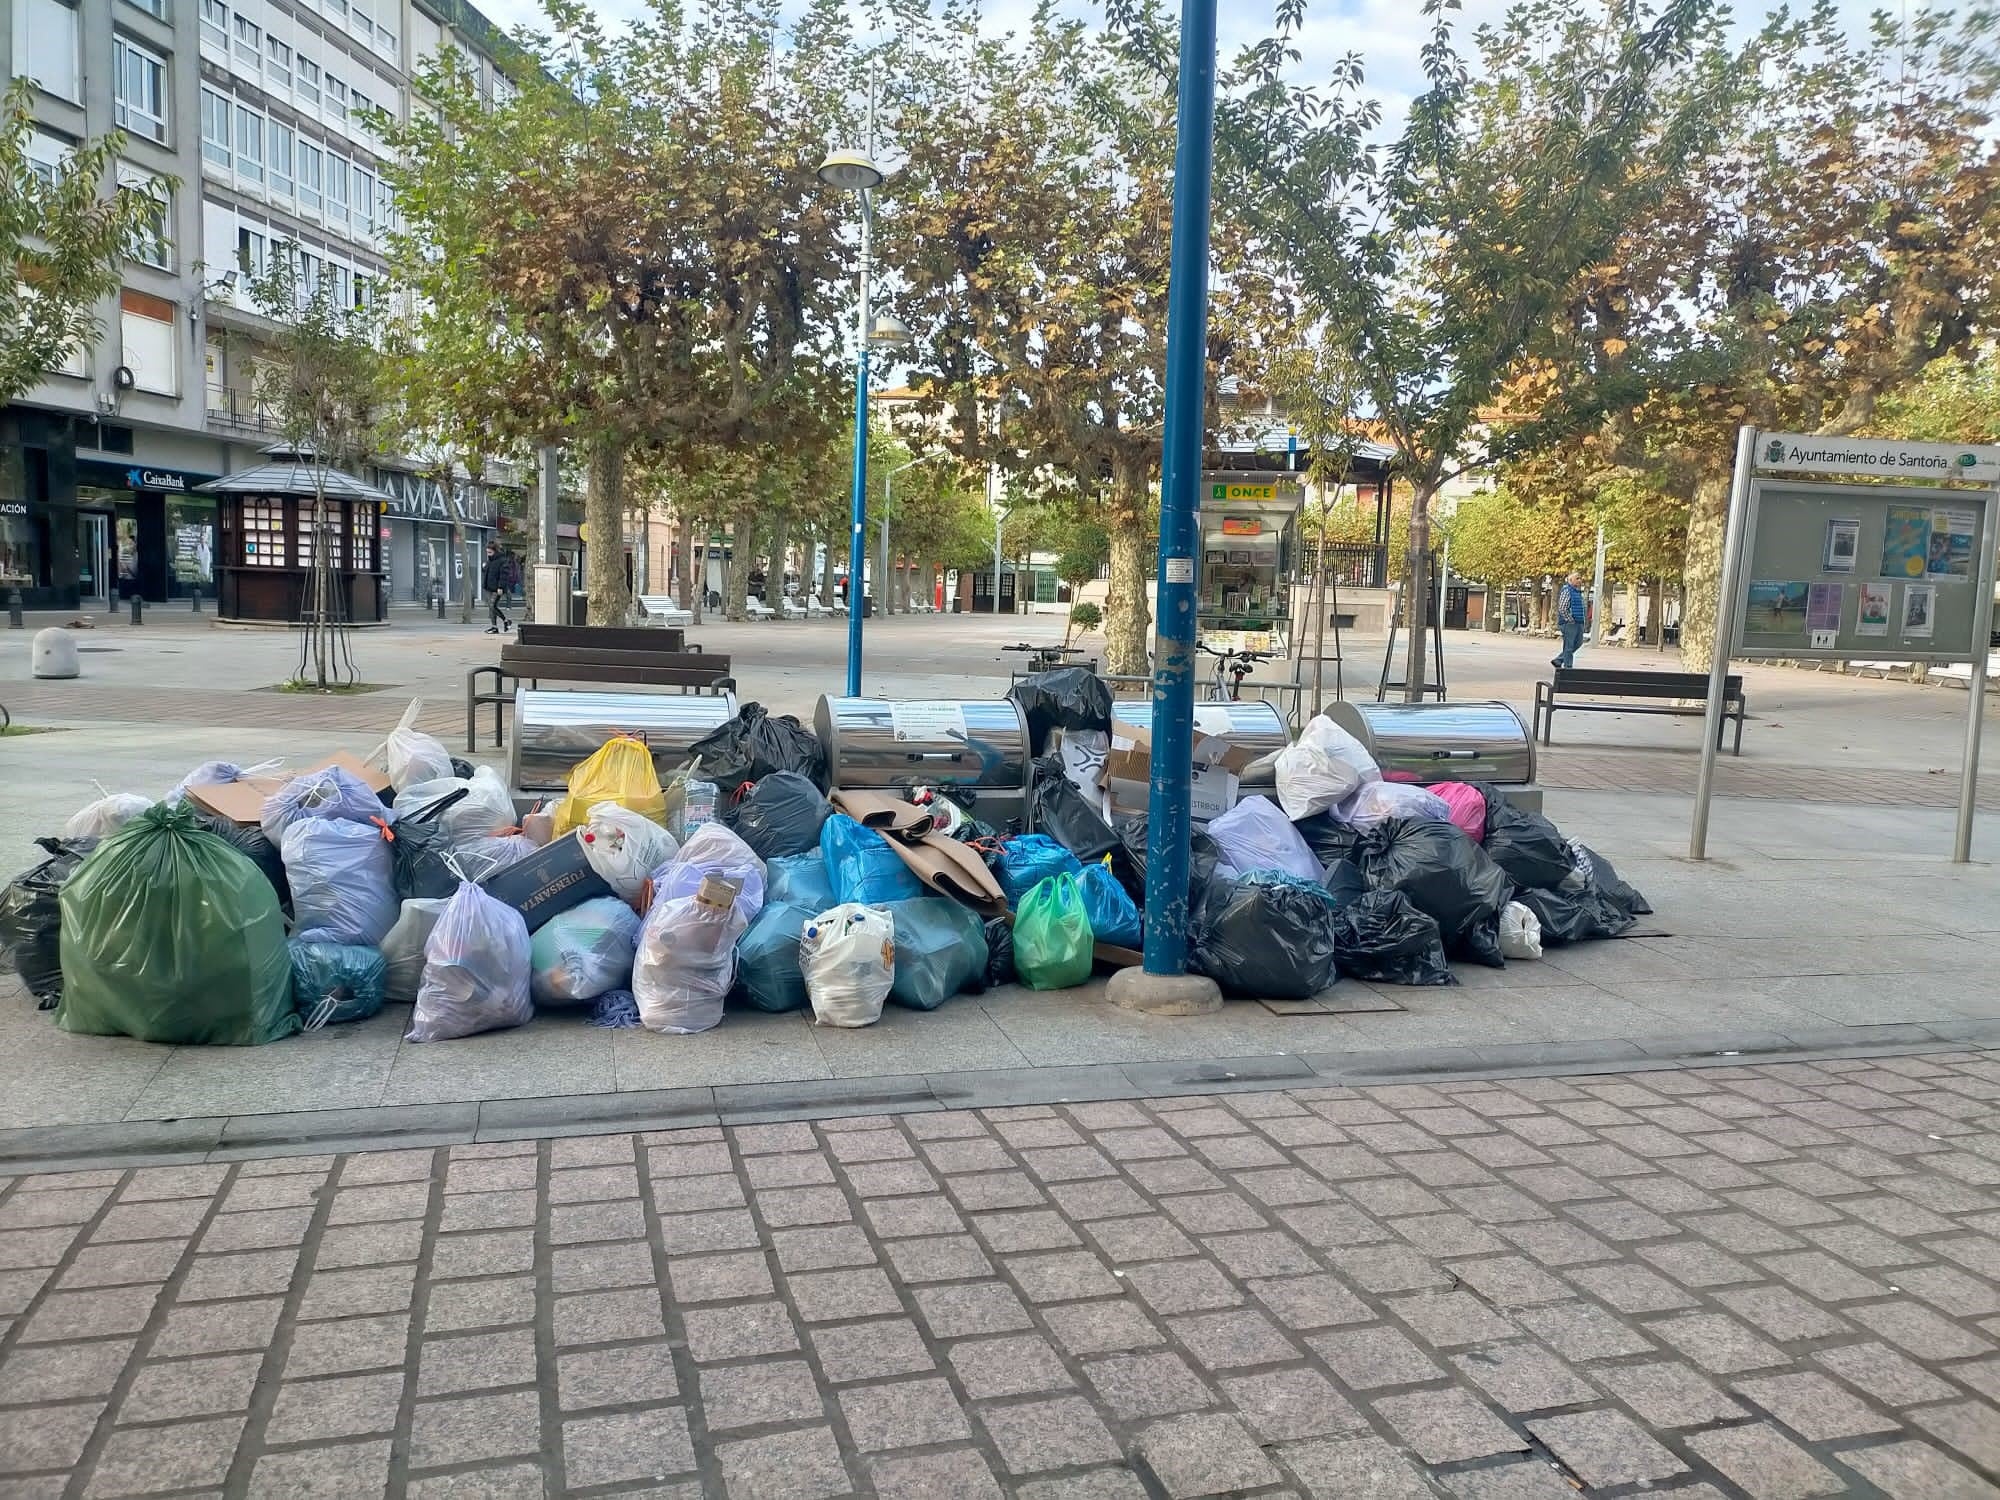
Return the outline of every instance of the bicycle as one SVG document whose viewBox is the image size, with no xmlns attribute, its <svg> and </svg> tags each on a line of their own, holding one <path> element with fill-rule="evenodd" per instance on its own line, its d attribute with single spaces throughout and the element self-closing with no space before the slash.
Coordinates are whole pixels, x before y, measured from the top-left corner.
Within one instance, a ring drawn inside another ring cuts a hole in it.
<svg viewBox="0 0 2000 1500">
<path fill-rule="evenodd" d="M 1017 652 L 1030 654 L 1029 671 L 1040 672 L 1056 669 L 1068 664 L 1067 658 L 1072 655 L 1080 654 L 1082 648 L 1062 645 L 1037 645 L 1026 642 L 1000 648 L 1004 652 Z"/>
<path fill-rule="evenodd" d="M 1204 702 L 1240 702 L 1240 690 L 1243 680 L 1253 672 L 1258 664 L 1275 658 L 1275 653 L 1241 650 L 1233 652 L 1216 650 L 1198 642 L 1199 651 L 1217 658 L 1210 689 Z"/>
</svg>

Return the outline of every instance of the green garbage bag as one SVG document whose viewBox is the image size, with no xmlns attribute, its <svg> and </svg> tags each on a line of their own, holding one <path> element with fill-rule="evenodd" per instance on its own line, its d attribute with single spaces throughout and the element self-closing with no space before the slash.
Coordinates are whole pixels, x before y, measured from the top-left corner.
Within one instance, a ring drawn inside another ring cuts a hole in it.
<svg viewBox="0 0 2000 1500">
<path fill-rule="evenodd" d="M 104 841 L 61 891 L 63 996 L 55 1017 L 62 1030 L 175 1044 L 254 1045 L 292 1035 L 302 1026 L 293 1005 L 290 955 L 276 894 L 257 866 L 228 842 L 197 827 L 191 808 L 154 805 Z"/>
<path fill-rule="evenodd" d="M 1043 878 L 1021 900 L 1014 927 L 1014 959 L 1020 981 L 1033 989 L 1058 989 L 1083 983 L 1091 975 L 1093 939 L 1076 876 L 1066 872 Z"/>
</svg>

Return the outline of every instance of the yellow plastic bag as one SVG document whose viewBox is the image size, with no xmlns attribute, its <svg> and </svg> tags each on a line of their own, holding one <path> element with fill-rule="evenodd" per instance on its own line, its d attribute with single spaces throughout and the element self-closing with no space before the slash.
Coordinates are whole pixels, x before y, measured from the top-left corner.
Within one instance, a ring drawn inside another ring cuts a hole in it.
<svg viewBox="0 0 2000 1500">
<path fill-rule="evenodd" d="M 619 735 L 571 770 L 568 793 L 555 810 L 552 838 L 560 838 L 587 823 L 590 807 L 603 802 L 614 802 L 665 826 L 666 800 L 647 745 L 633 737 Z"/>
</svg>

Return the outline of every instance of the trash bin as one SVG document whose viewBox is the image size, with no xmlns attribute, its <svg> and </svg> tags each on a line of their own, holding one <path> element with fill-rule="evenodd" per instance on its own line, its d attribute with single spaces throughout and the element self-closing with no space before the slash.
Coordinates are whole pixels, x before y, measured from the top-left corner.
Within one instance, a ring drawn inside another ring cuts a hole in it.
<svg viewBox="0 0 2000 1500">
<path fill-rule="evenodd" d="M 509 774 L 514 786 L 524 792 L 566 790 L 571 769 L 620 734 L 639 738 L 647 745 L 663 782 L 686 761 L 688 747 L 735 716 L 737 705 L 734 694 L 673 694 L 628 692 L 538 690 L 517 689 Z"/>
<path fill-rule="evenodd" d="M 1542 793 L 1535 784 L 1536 761 L 1533 739 L 1513 706 L 1501 701 L 1419 702 L 1343 702 L 1327 705 L 1326 714 L 1336 724 L 1359 740 L 1390 779 L 1424 781 L 1476 781 L 1506 787 L 1511 804 L 1538 812 Z"/>
<path fill-rule="evenodd" d="M 1291 738 L 1284 717 L 1273 703 L 1262 700 L 1246 699 L 1232 702 L 1201 702 L 1194 705 L 1194 725 L 1198 731 L 1263 756 L 1286 746 Z M 1154 703 L 1148 698 L 1114 700 L 1112 712 L 1114 721 L 1151 731 Z M 1262 793 L 1276 795 L 1275 767 L 1267 766 L 1239 777 L 1240 794 Z"/>
<path fill-rule="evenodd" d="M 1010 700 L 929 700 L 909 701 L 821 696 L 816 707 L 814 729 L 826 751 L 831 786 L 847 790 L 883 790 L 898 794 L 915 785 L 947 786 L 959 800 L 972 802 L 978 817 L 997 825 L 1025 816 L 1030 744 L 1028 725 L 1018 706 Z"/>
</svg>

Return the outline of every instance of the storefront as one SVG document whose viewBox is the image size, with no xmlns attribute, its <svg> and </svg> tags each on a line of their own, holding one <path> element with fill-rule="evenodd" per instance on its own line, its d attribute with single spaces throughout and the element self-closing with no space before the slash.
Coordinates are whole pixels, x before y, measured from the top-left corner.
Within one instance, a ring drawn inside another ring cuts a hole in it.
<svg viewBox="0 0 2000 1500">
<path fill-rule="evenodd" d="M 469 580 L 474 599 L 479 593 L 477 573 L 488 543 L 498 535 L 499 507 L 492 488 L 465 480 L 453 480 L 449 489 L 436 478 L 401 470 L 378 468 L 371 471 L 375 485 L 390 497 L 382 525 L 382 557 L 386 567 L 388 596 L 392 601 L 431 603 L 441 591 L 446 604 L 460 603 Z M 454 547 L 454 531 L 459 525 L 464 529 Z"/>
<path fill-rule="evenodd" d="M 66 418 L 17 406 L 0 413 L 0 602 L 18 590 L 26 609 L 65 609 L 76 607 L 76 524 L 72 498 L 75 450 Z"/>
<path fill-rule="evenodd" d="M 138 596 L 150 602 L 187 598 L 197 591 L 212 599 L 215 593 L 216 505 L 213 497 L 190 492 L 218 476 L 212 473 L 80 459 L 76 461 L 75 513 L 76 581 L 80 608 Z"/>
<path fill-rule="evenodd" d="M 1201 553 L 1198 574 L 1197 632 L 1203 643 L 1217 650 L 1287 650 L 1290 637 L 1290 573 L 1303 494 L 1296 473 L 1206 473 L 1202 476 Z"/>
</svg>

